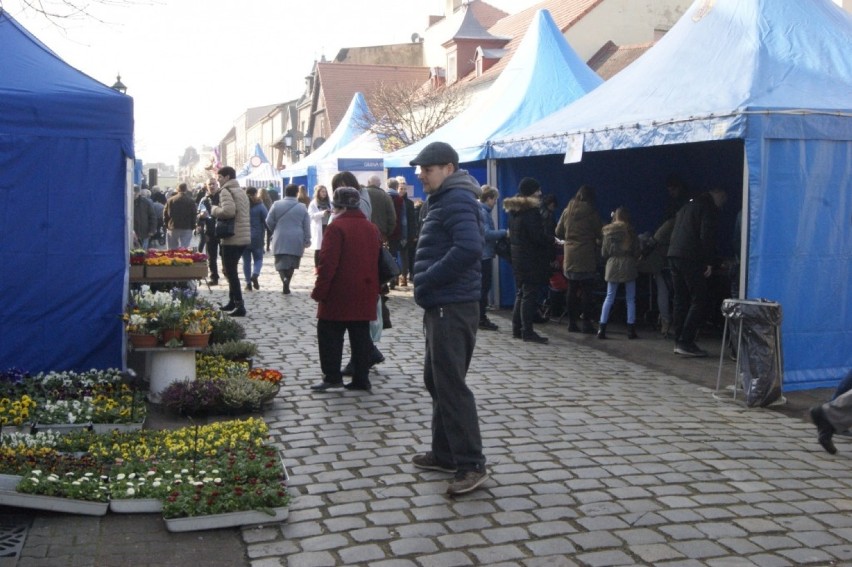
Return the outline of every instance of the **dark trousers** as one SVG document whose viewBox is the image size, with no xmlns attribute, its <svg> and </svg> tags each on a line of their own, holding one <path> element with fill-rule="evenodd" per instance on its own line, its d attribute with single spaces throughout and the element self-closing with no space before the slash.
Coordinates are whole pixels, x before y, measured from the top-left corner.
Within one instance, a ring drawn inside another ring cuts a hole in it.
<svg viewBox="0 0 852 567">
<path fill-rule="evenodd" d="M 673 303 L 672 327 L 676 342 L 681 344 L 688 345 L 695 342 L 700 326 L 704 321 L 708 290 L 707 281 L 703 273 L 706 267 L 699 262 L 687 258 L 669 257 L 668 262 L 671 269 L 674 295 Z"/>
<path fill-rule="evenodd" d="M 413 261 L 414 250 L 408 242 L 405 245 L 400 247 L 399 252 L 401 273 L 400 275 L 407 278 L 412 274 L 411 266 Z"/>
<path fill-rule="evenodd" d="M 576 280 L 568 279 L 567 300 L 567 306 L 570 320 L 575 321 L 581 313 L 585 321 L 590 323 L 594 320 L 595 314 L 592 307 L 592 294 L 594 283 L 594 279 Z"/>
<path fill-rule="evenodd" d="M 352 383 L 359 386 L 370 387 L 369 377 L 370 359 L 373 346 L 370 336 L 369 321 L 336 321 L 319 319 L 317 323 L 317 335 L 321 370 L 324 376 L 323 380 L 327 382 L 338 383 L 342 381 L 341 369 L 344 338 L 344 333 L 348 332 L 352 355 L 353 378 Z"/>
<path fill-rule="evenodd" d="M 238 265 L 246 246 L 244 245 L 221 245 L 222 257 L 222 270 L 224 275 L 228 282 L 229 288 L 229 299 L 238 302 L 242 302 L 243 298 L 238 271 Z"/>
<path fill-rule="evenodd" d="M 428 308 L 424 313 L 425 354 L 424 367 L 424 384 L 432 399 L 432 451 L 438 462 L 456 465 L 459 471 L 482 470 L 485 463 L 474 395 L 466 384 L 466 375 L 474 350 L 479 317 L 479 302 L 467 302 Z"/>
<path fill-rule="evenodd" d="M 512 327 L 515 334 L 519 333 L 523 336 L 534 332 L 534 323 L 537 311 L 541 288 L 541 284 L 524 283 L 516 281 L 516 294 L 514 306 Z"/>
<path fill-rule="evenodd" d="M 493 258 L 481 260 L 481 283 L 480 312 L 480 321 L 487 319 L 486 311 L 489 301 L 489 296 L 492 284 L 492 278 Z"/>
<path fill-rule="evenodd" d="M 216 238 L 208 235 L 206 241 L 208 260 L 208 266 L 211 278 L 217 280 L 219 279 L 218 260 L 220 241 Z"/>
</svg>

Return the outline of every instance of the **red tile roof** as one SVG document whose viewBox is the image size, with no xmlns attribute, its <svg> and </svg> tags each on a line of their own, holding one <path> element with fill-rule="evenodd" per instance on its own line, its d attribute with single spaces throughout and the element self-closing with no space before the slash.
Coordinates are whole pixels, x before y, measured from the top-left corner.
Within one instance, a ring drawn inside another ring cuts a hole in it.
<svg viewBox="0 0 852 567">
<path fill-rule="evenodd" d="M 604 0 L 545 0 L 520 12 L 501 19 L 487 30 L 492 34 L 499 37 L 509 37 L 513 38 L 505 46 L 506 54 L 484 74 L 477 78 L 475 72 L 466 76 L 462 81 L 492 81 L 501 73 L 522 40 L 537 10 L 546 8 L 563 34 Z"/>
<path fill-rule="evenodd" d="M 428 67 L 411 67 L 331 63 L 317 63 L 317 74 L 322 91 L 317 110 L 325 109 L 331 132 L 339 125 L 356 92 L 362 92 L 368 99 L 370 91 L 380 84 L 396 83 L 405 84 L 423 84 L 429 80 L 430 72 Z"/>
</svg>

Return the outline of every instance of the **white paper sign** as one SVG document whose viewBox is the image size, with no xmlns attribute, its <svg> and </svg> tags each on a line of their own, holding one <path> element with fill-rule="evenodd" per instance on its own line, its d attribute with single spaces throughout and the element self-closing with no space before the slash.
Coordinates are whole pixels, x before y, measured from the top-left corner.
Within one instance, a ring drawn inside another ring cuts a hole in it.
<svg viewBox="0 0 852 567">
<path fill-rule="evenodd" d="M 575 134 L 568 137 L 567 149 L 563 163 L 567 164 L 574 163 L 578 163 L 581 161 L 583 153 L 584 138 L 584 134 Z"/>
</svg>

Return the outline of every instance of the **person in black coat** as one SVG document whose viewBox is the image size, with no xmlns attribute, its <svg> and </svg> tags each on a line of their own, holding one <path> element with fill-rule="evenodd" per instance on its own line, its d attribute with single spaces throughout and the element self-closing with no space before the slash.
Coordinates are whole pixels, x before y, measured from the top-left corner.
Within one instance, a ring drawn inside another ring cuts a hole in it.
<svg viewBox="0 0 852 567">
<path fill-rule="evenodd" d="M 727 199 L 727 193 L 721 188 L 715 188 L 689 201 L 677 212 L 668 251 L 668 261 L 672 274 L 674 292 L 672 326 L 676 343 L 674 353 L 688 357 L 707 357 L 707 352 L 699 348 L 695 343 L 699 327 L 704 320 L 708 291 L 707 278 L 711 275 L 717 240 L 718 213 Z"/>
<path fill-rule="evenodd" d="M 528 342 L 547 343 L 548 339 L 536 333 L 533 327 L 538 307 L 539 296 L 542 288 L 548 281 L 555 240 L 552 231 L 548 232 L 540 212 L 541 198 L 541 189 L 538 181 L 528 176 L 520 181 L 518 195 L 504 200 L 504 208 L 509 214 L 509 235 L 511 247 L 512 266 L 516 289 L 516 295 L 513 314 L 513 336 Z"/>
</svg>

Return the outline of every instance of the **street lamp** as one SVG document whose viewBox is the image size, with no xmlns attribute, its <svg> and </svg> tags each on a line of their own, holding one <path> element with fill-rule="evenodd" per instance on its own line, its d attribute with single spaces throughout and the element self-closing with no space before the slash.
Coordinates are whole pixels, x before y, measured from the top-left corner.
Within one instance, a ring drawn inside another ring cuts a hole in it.
<svg viewBox="0 0 852 567">
<path fill-rule="evenodd" d="M 122 83 L 120 75 L 118 73 L 116 82 L 110 87 L 122 94 L 126 94 L 127 90 L 127 86 Z"/>
<path fill-rule="evenodd" d="M 303 151 L 294 145 L 294 136 L 292 132 L 288 132 L 284 137 L 284 145 L 294 157 L 298 158 L 299 155 L 307 155 L 310 151 L 311 137 L 308 135 L 303 135 L 302 138 L 304 147 Z"/>
</svg>

